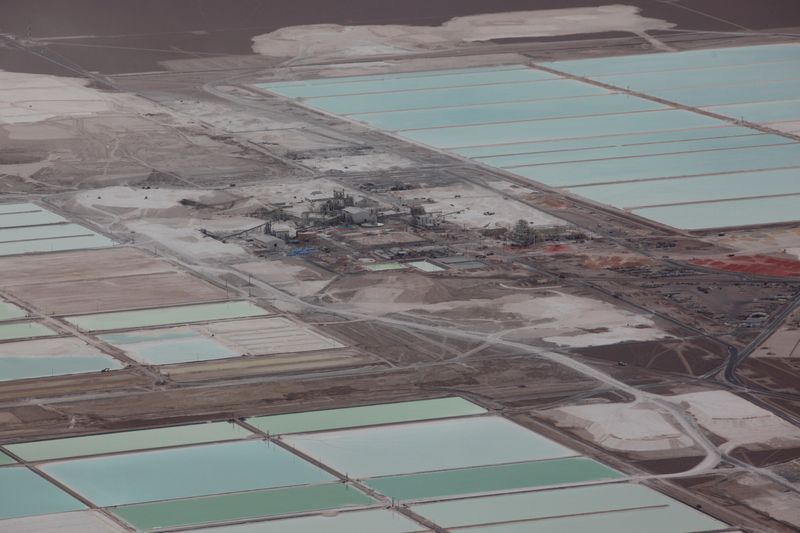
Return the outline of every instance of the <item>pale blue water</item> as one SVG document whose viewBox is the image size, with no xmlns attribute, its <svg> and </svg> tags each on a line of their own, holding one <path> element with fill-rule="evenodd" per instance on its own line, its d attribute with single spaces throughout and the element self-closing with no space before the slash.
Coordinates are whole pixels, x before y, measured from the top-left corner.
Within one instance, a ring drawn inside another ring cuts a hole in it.
<svg viewBox="0 0 800 533">
<path fill-rule="evenodd" d="M 744 66 L 736 66 L 715 68 L 707 67 L 697 70 L 691 70 L 652 72 L 592 77 L 597 81 L 618 87 L 646 93 L 677 88 L 704 87 L 716 87 L 745 82 L 762 82 L 784 80 L 796 80 L 800 78 L 800 57 L 790 62 L 769 62 Z"/>
<path fill-rule="evenodd" d="M 11 204 L 0 204 L 0 215 L 7 214 L 28 212 L 31 211 L 42 211 L 43 209 L 37 205 L 32 203 L 15 203 Z"/>
<path fill-rule="evenodd" d="M 647 508 L 668 510 L 668 513 L 649 516 L 669 517 L 669 528 L 662 531 L 704 531 L 725 528 L 725 524 L 692 509 L 658 492 L 638 484 L 611 484 L 476 498 L 416 505 L 412 506 L 413 511 L 447 529 L 502 522 L 529 521 L 521 529 L 519 522 L 508 531 L 557 531 L 561 532 L 586 531 L 606 531 L 601 520 L 596 529 L 572 529 L 569 521 L 556 525 L 561 518 L 570 515 L 585 514 L 594 521 L 607 514 L 614 516 L 615 511 Z M 628 516 L 621 520 L 611 521 L 622 529 L 610 530 L 637 532 L 652 531 L 647 512 L 643 511 L 641 516 Z M 497 531 L 507 531 L 501 526 Z"/>
<path fill-rule="evenodd" d="M 405 92 L 313 98 L 304 100 L 309 105 L 333 113 L 348 115 L 349 114 L 432 108 L 528 100 L 554 99 L 610 93 L 604 89 L 571 80 L 541 81 L 494 86 L 490 85 L 466 87 L 455 89 L 444 88 Z"/>
<path fill-rule="evenodd" d="M 650 94 L 672 101 L 696 107 L 766 101 L 795 99 L 800 93 L 800 79 L 774 82 L 764 81 L 751 82 L 747 83 L 714 87 L 702 87 L 651 91 Z"/>
<path fill-rule="evenodd" d="M 122 334 L 113 334 L 100 336 L 103 340 L 119 346 L 125 350 L 128 355 L 140 362 L 157 365 L 199 361 L 235 357 L 242 354 L 196 331 L 191 330 L 165 331 L 155 330 L 150 332 L 137 332 Z"/>
<path fill-rule="evenodd" d="M 14 304 L 7 302 L 0 301 L 0 321 L 23 318 L 27 316 L 27 311 L 19 307 Z"/>
<path fill-rule="evenodd" d="M 49 252 L 97 248 L 113 246 L 114 242 L 107 238 L 96 234 L 85 236 L 14 242 L 0 243 L 0 256 L 13 255 L 38 252 Z"/>
<path fill-rule="evenodd" d="M 297 434 L 281 437 L 285 443 L 351 477 L 360 478 L 438 470 L 573 456 L 577 453 L 521 426 L 499 417 L 486 416 L 456 419 L 307 434 Z"/>
<path fill-rule="evenodd" d="M 518 66 L 496 77 L 500 84 L 475 87 L 458 86 L 461 82 L 492 83 L 493 71 L 462 69 L 456 73 L 424 73 L 430 80 L 413 80 L 374 76 L 290 83 L 286 95 L 337 95 L 305 100 L 306 104 L 332 113 L 345 114 L 379 129 L 396 132 L 409 141 L 457 153 L 554 187 L 573 187 L 572 192 L 609 205 L 629 207 L 659 203 L 692 202 L 796 192 L 791 173 L 761 173 L 767 171 L 800 167 L 800 145 L 782 136 L 767 135 L 690 111 L 656 108 L 650 101 L 611 92 L 572 79 L 502 84 L 503 79 L 518 80 L 524 67 Z M 701 50 L 546 63 L 548 67 L 662 97 L 671 101 L 699 106 L 727 117 L 755 122 L 800 121 L 800 44 L 789 44 Z M 664 210 L 640 209 L 635 213 L 686 228 L 719 227 L 728 222 L 737 224 L 777 222 L 796 218 L 796 208 L 784 202 L 754 202 L 746 205 L 742 220 L 716 212 L 704 220 L 694 208 L 685 211 L 668 208 Z M 576 186 L 700 175 L 716 175 L 705 179 L 585 188 Z M 776 208 L 772 213 L 758 212 L 767 205 Z M 386 91 L 379 94 L 356 94 L 360 91 Z"/>
<path fill-rule="evenodd" d="M 335 514 L 331 516 L 320 515 L 300 517 L 252 523 L 214 527 L 202 530 L 203 533 L 407 533 L 427 531 L 424 527 L 393 511 L 384 509 L 374 509 L 375 510 L 354 511 Z"/>
<path fill-rule="evenodd" d="M 364 121 L 374 126 L 392 131 L 446 126 L 453 126 L 527 120 L 632 112 L 659 109 L 665 109 L 662 105 L 642 99 L 621 94 L 607 94 L 603 95 L 570 99 L 568 105 L 556 105 L 551 101 L 542 101 L 520 102 L 444 108 L 415 111 L 397 111 L 385 113 L 357 114 L 350 118 Z"/>
<path fill-rule="evenodd" d="M 748 128 L 738 127 L 717 126 L 712 127 L 651 133 L 644 133 L 573 139 L 545 140 L 539 141 L 502 144 L 489 144 L 481 146 L 457 148 L 450 151 L 464 156 L 478 159 L 498 155 L 510 155 L 528 153 L 552 153 L 595 148 L 609 148 L 617 146 L 625 146 L 656 143 L 668 143 L 699 139 L 711 139 L 736 136 L 751 136 L 759 133 Z M 566 154 L 567 160 L 572 156 Z"/>
<path fill-rule="evenodd" d="M 644 533 L 699 533 L 726 530 L 724 524 L 698 512 L 682 511 L 676 512 L 673 508 L 660 508 L 624 511 L 585 516 L 575 516 L 473 527 L 450 529 L 452 533 Z"/>
<path fill-rule="evenodd" d="M 0 468 L 0 519 L 64 512 L 85 509 L 85 505 L 32 471 L 22 466 Z"/>
<path fill-rule="evenodd" d="M 41 469 L 101 507 L 108 506 L 267 488 L 335 481 L 333 476 L 275 445 L 259 440 L 235 442 L 89 458 L 45 464 Z"/>
<path fill-rule="evenodd" d="M 800 220 L 800 196 L 782 197 L 728 201 L 724 202 L 645 208 L 632 211 L 638 215 L 674 227 L 688 230 L 734 226 L 741 226 L 776 223 Z"/>
<path fill-rule="evenodd" d="M 800 99 L 782 101 L 751 103 L 734 105 L 716 106 L 705 108 L 709 111 L 734 118 L 759 123 L 768 122 L 791 121 L 800 120 Z"/>
<path fill-rule="evenodd" d="M 469 72 L 458 74 L 450 74 L 387 79 L 380 77 L 368 80 L 361 79 L 349 82 L 343 79 L 331 84 L 310 84 L 272 87 L 268 84 L 258 84 L 257 87 L 272 90 L 286 96 L 297 98 L 306 98 L 332 96 L 352 94 L 363 94 L 427 89 L 443 87 L 461 87 L 473 85 L 527 82 L 554 79 L 555 75 L 520 66 L 517 70 L 508 70 L 496 71 L 489 74 L 482 72 Z"/>
<path fill-rule="evenodd" d="M 94 235 L 94 232 L 84 227 L 77 224 L 53 224 L 51 225 L 32 226 L 19 228 L 8 228 L 0 229 L 0 243 L 27 240 L 53 238 L 84 235 Z"/>
<path fill-rule="evenodd" d="M 528 68 L 523 65 L 515 64 L 501 65 L 490 67 L 472 67 L 456 69 L 446 69 L 405 72 L 336 77 L 319 78 L 315 79 L 278 82 L 256 84 L 260 86 L 278 88 L 311 85 L 331 85 L 339 83 L 351 83 L 361 81 L 365 81 L 369 82 L 377 79 L 388 80 L 393 80 L 424 77 L 432 76 L 436 77 L 443 76 L 456 76 L 461 74 L 480 73 L 492 74 L 508 70 L 518 70 L 521 68 Z"/>
<path fill-rule="evenodd" d="M 649 111 L 648 112 L 560 119 L 493 125 L 457 127 L 405 132 L 403 137 L 425 144 L 441 148 L 451 148 L 486 145 L 488 140 L 494 143 L 506 143 L 565 138 L 597 137 L 620 134 L 645 133 L 669 130 L 699 128 L 720 125 L 722 121 L 682 110 Z"/>
<path fill-rule="evenodd" d="M 690 51 L 622 56 L 616 57 L 542 63 L 542 65 L 566 72 L 586 76 L 599 76 L 620 73 L 632 73 L 678 69 L 700 69 L 727 66 L 756 64 L 772 61 L 800 61 L 800 47 L 796 44 L 779 44 L 758 46 L 721 48 Z"/>
<path fill-rule="evenodd" d="M 574 161 L 585 161 L 625 157 L 652 155 L 713 150 L 726 150 L 749 147 L 759 146 L 789 144 L 794 142 L 782 136 L 772 135 L 755 134 L 746 136 L 673 142 L 669 143 L 654 143 L 623 146 L 618 146 L 563 152 L 486 157 L 479 159 L 484 163 L 504 168 L 512 168 L 519 166 L 556 163 Z M 718 153 L 717 157 L 724 157 L 727 153 Z"/>
<path fill-rule="evenodd" d="M 108 356 L 93 354 L 67 354 L 54 356 L 42 355 L 30 355 L 13 357 L 9 356 L 0 356 L 0 381 L 85 373 L 98 372 L 106 368 L 113 369 L 119 369 L 124 366 L 118 361 Z"/>
<path fill-rule="evenodd" d="M 570 189 L 573 193 L 601 203 L 626 208 L 673 203 L 680 203 L 728 198 L 740 198 L 752 196 L 762 196 L 792 193 L 800 193 L 800 170 L 796 169 L 705 176 L 699 177 L 624 183 L 581 187 Z"/>
<path fill-rule="evenodd" d="M 10 210 L 5 213 L 0 213 L 0 228 L 4 228 L 28 226 L 59 223 L 67 221 L 64 218 L 48 211 L 16 212 Z"/>
<path fill-rule="evenodd" d="M 679 154 L 659 155 L 631 158 L 532 166 L 513 169 L 515 173 L 555 187 L 565 187 L 583 184 L 592 184 L 676 176 L 725 173 L 800 166 L 800 143 L 794 143 L 786 145 L 744 148 L 722 152 L 698 152 Z M 720 191 L 720 194 L 730 194 L 730 191 Z"/>
</svg>

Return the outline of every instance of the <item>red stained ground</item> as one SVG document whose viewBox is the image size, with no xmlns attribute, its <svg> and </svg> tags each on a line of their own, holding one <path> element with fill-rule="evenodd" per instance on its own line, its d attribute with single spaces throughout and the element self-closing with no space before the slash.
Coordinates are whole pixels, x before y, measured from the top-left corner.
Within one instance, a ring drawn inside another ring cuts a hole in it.
<svg viewBox="0 0 800 533">
<path fill-rule="evenodd" d="M 718 258 L 695 259 L 690 263 L 700 266 L 721 270 L 779 277 L 800 277 L 800 261 L 760 255 L 756 255 L 748 256 L 741 256 Z"/>
</svg>

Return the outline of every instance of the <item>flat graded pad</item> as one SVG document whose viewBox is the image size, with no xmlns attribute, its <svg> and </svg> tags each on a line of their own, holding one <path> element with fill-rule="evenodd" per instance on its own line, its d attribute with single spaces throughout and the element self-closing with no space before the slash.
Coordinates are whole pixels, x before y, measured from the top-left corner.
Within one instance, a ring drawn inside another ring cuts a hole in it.
<svg viewBox="0 0 800 533">
<path fill-rule="evenodd" d="M 124 528 L 98 511 L 86 510 L 50 514 L 12 519 L 0 520 L 0 533 L 19 533 L 23 532 L 42 533 L 126 533 Z"/>
<path fill-rule="evenodd" d="M 0 301 L 0 321 L 11 320 L 15 319 L 24 318 L 27 316 L 27 311 L 11 303 L 5 302 Z"/>
<path fill-rule="evenodd" d="M 104 277 L 100 279 L 35 283 L 36 279 L 30 279 L 31 283 L 10 288 L 9 292 L 18 298 L 47 313 L 55 315 L 105 312 L 152 307 L 162 305 L 174 306 L 227 300 L 229 295 L 225 290 L 188 273 L 177 271 L 160 273 L 115 277 Z"/>
</svg>

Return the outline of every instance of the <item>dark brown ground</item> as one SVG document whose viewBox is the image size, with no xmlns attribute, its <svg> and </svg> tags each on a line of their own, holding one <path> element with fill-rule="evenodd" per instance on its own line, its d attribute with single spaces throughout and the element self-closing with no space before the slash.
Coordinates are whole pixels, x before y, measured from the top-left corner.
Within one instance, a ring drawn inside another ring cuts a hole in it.
<svg viewBox="0 0 800 533">
<path fill-rule="evenodd" d="M 0 9 L 0 32 L 13 34 L 21 38 L 72 38 L 48 40 L 47 52 L 55 59 L 71 61 L 90 71 L 98 71 L 106 74 L 163 70 L 158 61 L 251 53 L 250 45 L 252 36 L 294 25 L 329 23 L 354 25 L 363 24 L 392 24 L 439 25 L 453 17 L 512 11 L 595 6 L 613 3 L 607 0 L 487 0 L 376 2 L 372 0 L 351 0 L 343 3 L 315 0 L 276 1 L 270 0 L 136 0 L 36 0 L 4 0 Z M 711 31 L 740 31 L 746 28 L 760 30 L 800 25 L 800 6 L 795 0 L 762 0 L 756 7 L 750 2 L 722 0 L 687 0 L 671 3 L 654 0 L 630 0 L 624 3 L 639 6 L 644 16 L 669 20 L 681 29 Z M 8 70 L 64 74 L 64 68 L 37 58 L 0 49 L 0 68 Z"/>
</svg>

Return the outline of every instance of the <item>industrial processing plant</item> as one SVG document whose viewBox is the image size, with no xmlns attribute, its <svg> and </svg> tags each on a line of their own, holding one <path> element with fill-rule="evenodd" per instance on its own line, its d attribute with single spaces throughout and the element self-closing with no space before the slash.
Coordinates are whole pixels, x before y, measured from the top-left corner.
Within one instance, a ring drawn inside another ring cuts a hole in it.
<svg viewBox="0 0 800 533">
<path fill-rule="evenodd" d="M 3 1 L 0 13 L 0 532 L 121 533 L 139 531 L 231 533 L 733 533 L 790 532 L 800 530 L 800 11 L 795 1 L 639 0 L 614 5 L 592 0 L 521 0 L 438 2 L 151 0 Z"/>
</svg>

